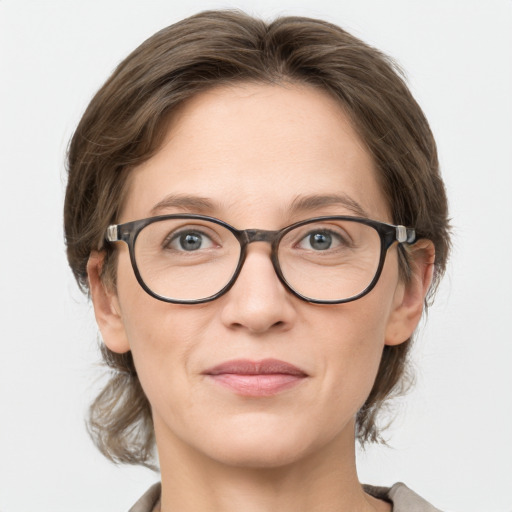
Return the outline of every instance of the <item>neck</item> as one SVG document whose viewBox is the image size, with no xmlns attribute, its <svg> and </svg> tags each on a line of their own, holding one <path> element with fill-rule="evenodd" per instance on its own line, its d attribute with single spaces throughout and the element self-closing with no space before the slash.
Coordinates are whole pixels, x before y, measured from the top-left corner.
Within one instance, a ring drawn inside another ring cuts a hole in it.
<svg viewBox="0 0 512 512">
<path fill-rule="evenodd" d="M 162 482 L 161 512 L 190 512 L 200 510 L 204 512 L 273 512 L 277 509 L 281 512 L 348 512 L 391 511 L 388 505 L 365 494 L 357 478 L 353 428 L 350 435 L 344 434 L 328 443 L 319 450 L 282 465 L 268 465 L 257 467 L 251 467 L 220 462 L 204 455 L 175 439 L 171 442 L 158 442 Z M 162 440 L 156 423 L 157 442 Z"/>
</svg>

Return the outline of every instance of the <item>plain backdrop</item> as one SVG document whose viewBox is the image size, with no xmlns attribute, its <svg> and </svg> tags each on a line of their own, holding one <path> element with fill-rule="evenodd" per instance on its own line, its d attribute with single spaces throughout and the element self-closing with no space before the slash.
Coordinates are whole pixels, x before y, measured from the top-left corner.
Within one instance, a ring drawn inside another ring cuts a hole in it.
<svg viewBox="0 0 512 512">
<path fill-rule="evenodd" d="M 426 113 L 437 138 L 443 173 L 449 195 L 454 231 L 454 249 L 449 271 L 415 345 L 416 384 L 409 396 L 397 404 L 399 416 L 388 433 L 390 447 L 374 447 L 359 455 L 360 480 L 377 485 L 403 481 L 443 510 L 471 512 L 512 512 L 512 337 L 510 325 L 512 314 L 512 0 L 385 0 L 259 0 L 217 1 L 65 0 L 0 0 L 0 512 L 126 511 L 159 475 L 138 467 L 117 467 L 101 457 L 88 438 L 84 426 L 84 413 L 101 377 L 96 332 L 90 305 L 77 289 L 66 263 L 61 220 L 65 180 L 64 160 L 67 143 L 89 99 L 123 57 L 158 29 L 198 11 L 210 8 L 240 8 L 269 19 L 278 14 L 299 14 L 330 20 L 395 57 L 406 71 L 410 87 Z"/>
</svg>

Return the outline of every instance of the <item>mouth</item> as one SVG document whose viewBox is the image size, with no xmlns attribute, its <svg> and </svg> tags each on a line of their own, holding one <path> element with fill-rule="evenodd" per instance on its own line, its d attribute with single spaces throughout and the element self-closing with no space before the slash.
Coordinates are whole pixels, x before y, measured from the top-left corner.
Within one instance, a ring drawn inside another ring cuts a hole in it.
<svg viewBox="0 0 512 512">
<path fill-rule="evenodd" d="M 224 362 L 203 372 L 209 379 L 241 396 L 258 397 L 271 396 L 294 387 L 303 381 L 309 375 L 301 369 L 289 363 L 274 359 L 267 359 L 259 361 L 244 360 L 240 359 Z"/>
</svg>

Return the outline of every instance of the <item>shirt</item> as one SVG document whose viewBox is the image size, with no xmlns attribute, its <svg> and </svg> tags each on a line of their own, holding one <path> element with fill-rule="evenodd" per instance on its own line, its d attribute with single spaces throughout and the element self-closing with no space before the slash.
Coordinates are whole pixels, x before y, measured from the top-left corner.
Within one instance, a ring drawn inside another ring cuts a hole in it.
<svg viewBox="0 0 512 512">
<path fill-rule="evenodd" d="M 365 492 L 377 498 L 385 500 L 393 504 L 393 512 L 442 512 L 430 504 L 425 500 L 402 483 L 397 483 L 389 488 L 364 485 Z M 159 501 L 161 492 L 161 484 L 157 483 L 152 486 L 137 502 L 128 512 L 152 512 Z"/>
</svg>

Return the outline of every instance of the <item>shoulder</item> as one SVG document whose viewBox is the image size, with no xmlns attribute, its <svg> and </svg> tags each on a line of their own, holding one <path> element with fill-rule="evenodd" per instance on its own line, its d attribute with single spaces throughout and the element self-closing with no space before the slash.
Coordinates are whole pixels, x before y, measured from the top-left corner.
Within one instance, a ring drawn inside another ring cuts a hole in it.
<svg viewBox="0 0 512 512">
<path fill-rule="evenodd" d="M 393 505 L 393 512 L 442 512 L 433 506 L 420 496 L 410 489 L 404 484 L 400 482 L 395 484 L 391 488 L 365 485 L 364 490 L 369 494 L 377 498 L 384 499 L 392 503 Z"/>
<path fill-rule="evenodd" d="M 158 503 L 160 499 L 161 491 L 161 483 L 156 483 L 148 489 L 148 491 L 132 506 L 128 512 L 153 512 Z"/>
<path fill-rule="evenodd" d="M 395 483 L 391 488 L 365 485 L 364 490 L 374 497 L 387 500 L 393 504 L 393 512 L 442 512 L 430 504 L 420 496 L 407 487 L 404 483 Z M 161 483 L 156 483 L 140 498 L 128 512 L 153 512 L 159 501 L 161 492 Z"/>
</svg>

